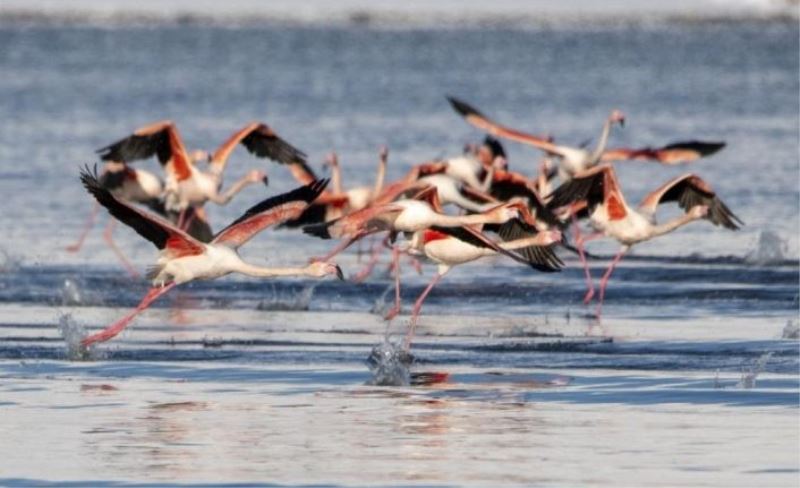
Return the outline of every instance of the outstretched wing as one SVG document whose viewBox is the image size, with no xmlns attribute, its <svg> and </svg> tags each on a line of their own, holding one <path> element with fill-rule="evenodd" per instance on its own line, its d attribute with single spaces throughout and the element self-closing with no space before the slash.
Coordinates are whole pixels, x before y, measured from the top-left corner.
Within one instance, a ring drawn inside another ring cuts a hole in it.
<svg viewBox="0 0 800 488">
<path fill-rule="evenodd" d="M 447 97 L 447 98 L 454 110 L 458 113 L 470 124 L 496 137 L 499 137 L 530 145 L 551 153 L 561 154 L 560 149 L 548 139 L 519 131 L 499 124 L 490 119 L 469 104 L 453 97 Z"/>
<path fill-rule="evenodd" d="M 601 161 L 640 160 L 652 160 L 671 165 L 690 162 L 703 157 L 709 156 L 721 150 L 727 144 L 724 142 L 710 142 L 693 140 L 677 142 L 658 148 L 641 148 L 637 149 L 627 148 L 616 148 L 605 151 L 601 157 Z"/>
<path fill-rule="evenodd" d="M 241 216 L 215 236 L 212 243 L 225 245 L 234 248 L 238 248 L 267 227 L 298 217 L 322 192 L 330 180 L 324 179 L 315 181 L 308 185 L 303 186 L 286 193 L 269 198 L 250 208 Z"/>
<path fill-rule="evenodd" d="M 175 177 L 180 181 L 188 178 L 191 174 L 190 169 L 191 161 L 185 148 L 177 128 L 172 121 L 167 120 L 154 123 L 136 130 L 133 134 L 97 151 L 101 159 L 105 161 L 131 162 L 156 156 L 161 164 L 174 173 Z"/>
<path fill-rule="evenodd" d="M 617 180 L 615 171 L 610 164 L 606 163 L 576 174 L 572 179 L 564 183 L 554 190 L 547 205 L 551 209 L 557 209 L 562 207 L 571 206 L 575 203 L 585 201 L 590 215 L 595 207 L 600 204 L 605 204 L 609 219 L 616 220 L 623 218 L 627 215 L 626 204 Z"/>
<path fill-rule="evenodd" d="M 736 231 L 743 223 L 716 195 L 709 185 L 698 176 L 691 174 L 686 174 L 670 181 L 645 197 L 639 206 L 642 211 L 653 215 L 660 203 L 677 202 L 680 207 L 687 212 L 696 206 L 701 205 L 707 206 L 709 210 L 706 219 L 717 225 Z"/>
<path fill-rule="evenodd" d="M 542 201 L 538 194 L 532 187 L 525 177 L 517 173 L 500 170 L 496 170 L 493 179 L 490 192 L 493 197 L 501 201 L 507 201 L 515 197 L 525 198 L 528 202 L 529 208 L 535 211 L 535 215 L 537 219 L 551 226 L 559 226 L 560 222 L 552 212 Z"/>
<path fill-rule="evenodd" d="M 270 127 L 265 124 L 257 122 L 252 122 L 231 136 L 214 154 L 213 160 L 225 160 L 236 145 L 242 143 L 249 152 L 260 158 L 267 158 L 285 164 L 306 163 L 306 154 L 278 136 Z"/>
<path fill-rule="evenodd" d="M 103 188 L 97 177 L 96 170 L 92 173 L 87 166 L 80 174 L 81 182 L 88 192 L 117 219 L 130 227 L 140 235 L 151 242 L 160 250 L 168 252 L 174 257 L 201 254 L 204 249 L 201 243 L 170 223 L 154 215 L 148 214 L 125 202 L 117 199 L 107 190 Z"/>
</svg>

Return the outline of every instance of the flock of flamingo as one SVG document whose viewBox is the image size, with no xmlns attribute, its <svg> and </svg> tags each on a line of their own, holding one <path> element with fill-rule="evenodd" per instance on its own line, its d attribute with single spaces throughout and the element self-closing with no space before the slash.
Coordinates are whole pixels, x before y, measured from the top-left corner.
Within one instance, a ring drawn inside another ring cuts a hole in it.
<svg viewBox="0 0 800 488">
<path fill-rule="evenodd" d="M 600 280 L 596 314 L 600 317 L 606 287 L 614 268 L 633 245 L 668 233 L 701 218 L 734 231 L 742 224 L 701 177 L 690 173 L 665 182 L 634 208 L 626 202 L 612 163 L 627 160 L 644 160 L 670 165 L 689 162 L 713 154 L 725 146 L 722 142 L 685 141 L 656 148 L 607 148 L 613 126 L 625 124 L 624 114 L 614 109 L 606 120 L 595 148 L 561 146 L 549 137 L 540 137 L 500 125 L 463 101 L 448 97 L 450 104 L 468 123 L 488 133 L 482 145 L 467 145 L 461 156 L 417 164 L 402 179 L 384 184 L 389 150 L 381 148 L 375 185 L 343 189 L 337 156 L 331 154 L 325 163 L 332 170 L 330 179 L 319 179 L 308 164 L 306 155 L 277 135 L 269 126 L 256 122 L 248 124 L 225 141 L 213 154 L 186 150 L 176 125 L 168 120 L 151 124 L 98 151 L 104 165 L 100 174 L 86 166 L 79 176 L 83 185 L 97 202 L 77 243 L 67 249 L 77 253 L 95 221 L 100 206 L 158 248 L 159 258 L 146 274 L 153 286 L 132 312 L 102 330 L 81 340 L 84 348 L 115 337 L 159 297 L 177 285 L 196 280 L 211 280 L 234 272 L 256 277 L 301 276 L 319 278 L 331 275 L 344 280 L 341 268 L 330 260 L 352 244 L 370 235 L 383 234 L 372 247 L 369 264 L 352 279 L 359 282 L 369 275 L 384 249 L 391 251 L 396 301 L 385 317 L 389 321 L 400 312 L 400 257 L 407 254 L 418 269 L 420 256 L 438 265 L 437 273 L 414 304 L 411 320 L 403 345 L 408 352 L 424 299 L 452 267 L 488 256 L 502 255 L 541 272 L 559 271 L 564 264 L 555 251 L 558 245 L 579 255 L 588 287 L 583 303 L 590 304 L 596 293 L 584 250 L 585 242 L 602 237 L 616 240 L 622 246 Z M 214 235 L 203 207 L 208 201 L 224 206 L 247 185 L 267 183 L 266 173 L 255 169 L 223 191 L 223 174 L 230 155 L 241 144 L 256 157 L 269 159 L 286 167 L 301 186 L 261 201 Z M 342 241 L 324 257 L 314 257 L 303 267 L 270 268 L 251 265 L 240 258 L 237 249 L 269 226 L 296 228 L 313 237 Z M 545 153 L 536 175 L 530 176 L 510 170 L 500 138 L 532 146 Z M 659 205 L 675 201 L 685 213 L 660 225 L 655 218 Z M 156 156 L 165 173 L 164 179 L 130 164 Z M 113 218 L 103 235 L 130 273 L 137 273 L 111 239 Z M 588 234 L 580 228 L 586 224 L 594 231 Z M 571 227 L 573 238 L 565 239 Z"/>
</svg>

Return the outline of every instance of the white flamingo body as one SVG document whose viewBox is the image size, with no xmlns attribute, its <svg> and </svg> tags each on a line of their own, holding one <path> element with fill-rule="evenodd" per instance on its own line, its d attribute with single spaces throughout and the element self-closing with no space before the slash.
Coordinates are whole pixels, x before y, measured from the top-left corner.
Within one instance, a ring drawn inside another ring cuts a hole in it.
<svg viewBox="0 0 800 488">
<path fill-rule="evenodd" d="M 433 175 L 425 176 L 417 180 L 421 183 L 436 187 L 438 197 L 442 205 L 453 204 L 470 211 L 477 212 L 482 212 L 498 204 L 480 204 L 466 198 L 461 192 L 461 184 L 452 177 L 445 174 L 435 174 Z"/>
<path fill-rule="evenodd" d="M 109 189 L 115 197 L 134 203 L 145 203 L 157 200 L 163 195 L 164 190 L 164 186 L 162 182 L 157 176 L 150 172 L 139 169 L 127 168 L 130 174 L 125 177 L 122 184 L 118 187 Z"/>
</svg>

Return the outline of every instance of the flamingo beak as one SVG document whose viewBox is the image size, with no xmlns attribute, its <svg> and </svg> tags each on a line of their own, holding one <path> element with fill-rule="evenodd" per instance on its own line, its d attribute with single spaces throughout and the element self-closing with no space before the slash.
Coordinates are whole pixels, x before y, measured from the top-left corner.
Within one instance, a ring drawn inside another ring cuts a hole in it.
<svg viewBox="0 0 800 488">
<path fill-rule="evenodd" d="M 262 182 L 263 182 L 265 186 L 269 186 L 269 177 L 265 174 L 266 175 L 262 178 Z"/>
<path fill-rule="evenodd" d="M 336 275 L 339 280 L 343 281 L 345 280 L 343 272 L 339 265 L 334 265 L 335 267 L 335 271 Z"/>
</svg>

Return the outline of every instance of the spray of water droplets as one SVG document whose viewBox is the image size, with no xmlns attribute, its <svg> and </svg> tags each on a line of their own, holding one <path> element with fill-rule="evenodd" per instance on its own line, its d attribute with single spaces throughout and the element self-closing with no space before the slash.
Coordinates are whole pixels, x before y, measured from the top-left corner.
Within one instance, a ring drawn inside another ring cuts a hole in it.
<svg viewBox="0 0 800 488">
<path fill-rule="evenodd" d="M 366 383 L 370 385 L 381 386 L 410 386 L 411 378 L 409 367 L 412 361 L 411 356 L 403 349 L 401 345 L 393 343 L 387 339 L 375 346 L 372 350 L 367 360 L 368 366 L 372 374 L 372 378 Z"/>
</svg>

